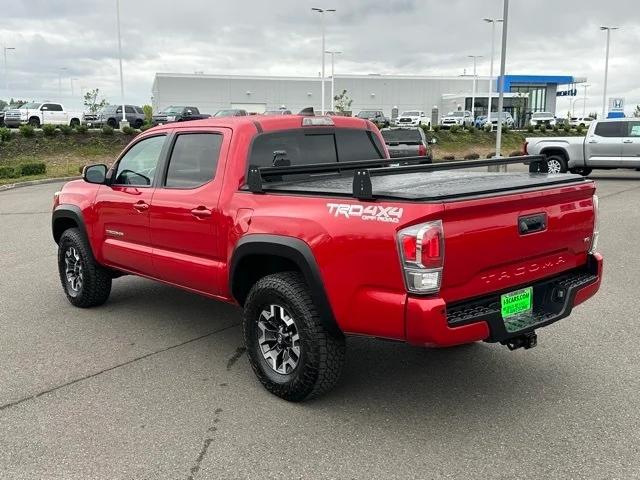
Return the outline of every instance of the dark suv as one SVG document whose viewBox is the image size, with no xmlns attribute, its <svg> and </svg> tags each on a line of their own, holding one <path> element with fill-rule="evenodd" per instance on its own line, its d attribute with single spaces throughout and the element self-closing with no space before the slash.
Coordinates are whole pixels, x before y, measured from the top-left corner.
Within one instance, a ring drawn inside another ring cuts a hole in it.
<svg viewBox="0 0 640 480">
<path fill-rule="evenodd" d="M 390 126 L 390 121 L 384 114 L 381 110 L 363 110 L 358 113 L 356 117 L 369 120 L 381 128 Z"/>
<path fill-rule="evenodd" d="M 94 121 L 87 120 L 87 126 L 98 128 L 107 125 L 113 128 L 118 128 L 119 123 L 122 119 L 122 105 L 107 105 L 99 111 Z M 143 110 L 141 107 L 132 105 L 125 105 L 125 115 L 126 119 L 133 128 L 141 128 L 145 119 L 145 115 Z"/>
<path fill-rule="evenodd" d="M 176 122 L 205 119 L 212 116 L 208 114 L 202 114 L 197 107 L 191 106 L 170 106 L 152 116 L 152 123 L 155 125 Z"/>
</svg>

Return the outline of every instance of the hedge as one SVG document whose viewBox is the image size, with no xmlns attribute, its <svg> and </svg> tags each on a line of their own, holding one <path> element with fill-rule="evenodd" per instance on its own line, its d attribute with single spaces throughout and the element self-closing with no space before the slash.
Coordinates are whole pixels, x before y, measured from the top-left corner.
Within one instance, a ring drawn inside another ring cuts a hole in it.
<svg viewBox="0 0 640 480">
<path fill-rule="evenodd" d="M 22 164 L 17 167 L 20 175 L 23 176 L 34 175 L 38 175 L 46 173 L 46 164 L 43 162 L 34 162 Z"/>
<path fill-rule="evenodd" d="M 10 166 L 0 166 L 0 179 L 9 178 L 14 178 L 17 176 L 14 168 Z"/>
</svg>

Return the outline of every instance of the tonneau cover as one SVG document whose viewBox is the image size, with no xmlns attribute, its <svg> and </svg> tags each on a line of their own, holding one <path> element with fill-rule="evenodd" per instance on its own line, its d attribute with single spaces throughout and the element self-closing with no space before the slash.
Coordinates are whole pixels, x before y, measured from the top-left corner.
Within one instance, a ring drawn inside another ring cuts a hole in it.
<svg viewBox="0 0 640 480">
<path fill-rule="evenodd" d="M 454 170 L 450 171 L 418 172 L 390 175 L 371 176 L 371 181 L 376 197 L 412 200 L 434 201 L 524 189 L 550 187 L 556 185 L 583 182 L 587 180 L 578 175 L 519 172 L 487 172 Z M 326 195 L 352 195 L 353 173 L 343 175 L 320 175 L 300 180 L 264 183 L 265 190 L 295 193 Z"/>
</svg>

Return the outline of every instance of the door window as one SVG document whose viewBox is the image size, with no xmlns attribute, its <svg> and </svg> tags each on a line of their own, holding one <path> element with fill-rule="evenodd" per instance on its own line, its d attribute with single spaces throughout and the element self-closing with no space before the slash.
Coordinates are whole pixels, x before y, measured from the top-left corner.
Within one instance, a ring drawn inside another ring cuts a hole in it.
<svg viewBox="0 0 640 480">
<path fill-rule="evenodd" d="M 135 113 L 134 108 L 130 106 L 125 106 L 125 113 L 130 114 L 131 114 Z"/>
<path fill-rule="evenodd" d="M 632 122 L 627 122 L 628 128 L 628 132 L 626 136 L 631 137 L 640 137 L 640 121 L 630 121 Z"/>
<path fill-rule="evenodd" d="M 137 143 L 127 151 L 118 164 L 117 171 L 114 184 L 121 185 L 129 185 L 145 187 L 152 185 L 157 165 L 166 136 L 162 135 L 144 139 Z"/>
<path fill-rule="evenodd" d="M 594 134 L 599 136 L 606 137 L 623 137 L 623 122 L 601 122 L 596 125 Z"/>
<path fill-rule="evenodd" d="M 58 104 L 44 104 L 42 108 L 47 107 L 47 111 L 63 111 L 62 108 L 62 106 Z"/>
<path fill-rule="evenodd" d="M 195 133 L 191 134 L 182 134 L 178 136 L 175 142 L 171 156 L 166 177 L 165 186 L 171 188 L 196 188 L 209 182 L 214 178 L 223 138 L 222 134 L 206 133 Z"/>
</svg>

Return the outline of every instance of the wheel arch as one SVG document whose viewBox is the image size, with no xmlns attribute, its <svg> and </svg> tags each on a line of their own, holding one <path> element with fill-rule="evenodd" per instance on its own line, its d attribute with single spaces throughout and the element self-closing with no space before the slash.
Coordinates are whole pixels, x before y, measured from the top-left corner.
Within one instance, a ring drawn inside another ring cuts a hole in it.
<svg viewBox="0 0 640 480">
<path fill-rule="evenodd" d="M 240 305 L 243 305 L 250 290 L 257 280 L 270 274 L 293 269 L 300 272 L 309 287 L 312 298 L 324 325 L 328 332 L 335 336 L 341 336 L 342 332 L 336 321 L 326 293 L 318 265 L 308 244 L 297 238 L 268 234 L 251 234 L 240 239 L 232 255 L 229 272 L 229 284 L 232 295 Z"/>
<path fill-rule="evenodd" d="M 540 154 L 542 154 L 548 156 L 555 155 L 559 155 L 563 157 L 566 162 L 568 162 L 569 158 L 568 152 L 563 148 L 559 146 L 547 146 L 549 147 L 542 148 L 540 152 Z"/>
<path fill-rule="evenodd" d="M 88 238 L 86 228 L 82 213 L 78 206 L 70 204 L 59 204 L 54 210 L 52 214 L 52 232 L 54 240 L 57 244 L 64 231 L 70 228 L 78 228 L 88 242 Z"/>
</svg>

